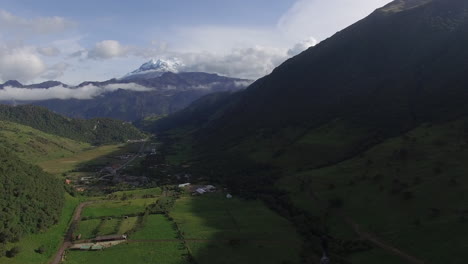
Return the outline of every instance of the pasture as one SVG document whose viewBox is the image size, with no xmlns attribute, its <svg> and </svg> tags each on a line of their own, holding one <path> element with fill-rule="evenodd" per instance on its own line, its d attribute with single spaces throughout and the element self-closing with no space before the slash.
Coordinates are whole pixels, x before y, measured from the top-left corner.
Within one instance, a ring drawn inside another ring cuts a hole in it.
<svg viewBox="0 0 468 264">
<path fill-rule="evenodd" d="M 285 219 L 279 216 L 270 210 L 260 201 L 248 201 L 240 199 L 226 199 L 225 194 L 214 193 L 196 197 L 186 195 L 176 201 L 175 208 L 169 213 L 177 224 L 181 233 L 187 241 L 187 246 L 197 263 L 278 263 L 300 263 L 299 257 L 301 245 L 301 241 L 293 226 Z"/>
<path fill-rule="evenodd" d="M 147 206 L 156 202 L 157 198 L 148 198 L 146 199 L 136 199 L 121 201 L 113 201 L 113 200 L 100 203 L 93 204 L 87 207 L 83 210 L 82 217 L 86 219 L 87 218 L 115 217 L 124 216 L 134 216 L 144 212 Z"/>
</svg>

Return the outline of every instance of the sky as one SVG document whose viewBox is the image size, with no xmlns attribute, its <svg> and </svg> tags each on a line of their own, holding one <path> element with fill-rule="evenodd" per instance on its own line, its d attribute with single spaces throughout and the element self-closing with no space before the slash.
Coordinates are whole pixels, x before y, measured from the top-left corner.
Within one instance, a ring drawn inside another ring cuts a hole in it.
<svg viewBox="0 0 468 264">
<path fill-rule="evenodd" d="M 377 8 L 387 4 L 391 0 L 239 0 L 233 1 L 211 0 L 135 0 L 131 1 L 99 0 L 0 0 L 0 82 L 16 79 L 25 84 L 35 83 L 47 80 L 57 80 L 73 85 L 85 81 L 100 81 L 121 77 L 151 59 L 161 59 L 178 58 L 185 65 L 183 70 L 211 72 L 227 76 L 244 78 L 253 80 L 268 74 L 277 66 L 289 58 L 320 42 L 368 15 Z"/>
</svg>

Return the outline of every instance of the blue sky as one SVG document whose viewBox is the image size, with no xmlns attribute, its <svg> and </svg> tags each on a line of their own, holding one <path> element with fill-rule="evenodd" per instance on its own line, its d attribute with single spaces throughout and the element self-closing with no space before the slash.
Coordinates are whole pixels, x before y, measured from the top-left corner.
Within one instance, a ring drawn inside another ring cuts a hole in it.
<svg viewBox="0 0 468 264">
<path fill-rule="evenodd" d="M 311 46 L 371 13 L 375 9 L 389 2 L 389 0 L 249 0 L 226 1 L 214 0 L 153 0 L 115 1 L 105 0 L 83 1 L 57 0 L 0 0 L 0 80 L 17 79 L 26 83 L 54 79 L 73 84 L 86 80 L 103 80 L 124 75 L 149 59 L 177 57 L 186 65 L 186 70 L 215 72 L 224 75 L 254 79 L 269 73 L 275 67 L 288 58 Z"/>
</svg>

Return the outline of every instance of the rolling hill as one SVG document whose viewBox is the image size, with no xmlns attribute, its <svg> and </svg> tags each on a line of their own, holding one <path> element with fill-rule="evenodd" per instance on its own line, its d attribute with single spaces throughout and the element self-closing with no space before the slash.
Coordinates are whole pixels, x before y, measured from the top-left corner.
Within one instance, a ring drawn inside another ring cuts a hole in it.
<svg viewBox="0 0 468 264">
<path fill-rule="evenodd" d="M 70 119 L 50 111 L 42 107 L 27 105 L 14 106 L 0 105 L 0 120 L 12 122 L 28 126 L 47 133 L 83 142 L 94 144 L 104 144 L 125 142 L 128 140 L 141 139 L 145 137 L 140 131 L 130 124 L 121 121 L 103 118 L 87 120 L 77 119 Z"/>
<path fill-rule="evenodd" d="M 10 122 L 0 121 L 0 145 L 14 154 L 26 162 L 35 164 L 42 161 L 60 158 L 66 156 L 72 155 L 76 153 L 92 147 L 90 144 L 77 141 L 45 133 L 39 130 L 33 129 L 33 128 Z"/>
</svg>

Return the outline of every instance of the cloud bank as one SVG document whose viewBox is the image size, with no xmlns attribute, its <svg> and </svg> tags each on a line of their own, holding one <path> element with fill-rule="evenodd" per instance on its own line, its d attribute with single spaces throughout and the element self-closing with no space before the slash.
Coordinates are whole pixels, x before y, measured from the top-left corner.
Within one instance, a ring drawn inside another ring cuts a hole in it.
<svg viewBox="0 0 468 264">
<path fill-rule="evenodd" d="M 46 89 L 36 88 L 19 88 L 8 86 L 3 89 L 0 89 L 0 101 L 9 101 L 13 100 L 18 101 L 38 101 L 52 99 L 78 99 L 82 100 L 95 98 L 106 93 L 116 91 L 120 89 L 141 92 L 150 91 L 153 89 L 133 83 L 128 83 L 126 84 L 111 84 L 103 86 L 88 85 L 80 87 L 71 88 L 60 85 Z"/>
<path fill-rule="evenodd" d="M 115 40 L 106 40 L 96 43 L 94 48 L 88 51 L 88 57 L 94 59 L 108 59 L 112 58 L 125 56 L 129 53 L 130 49 L 129 47 L 125 47 Z"/>
<path fill-rule="evenodd" d="M 10 80 L 15 79 L 23 82 L 28 81 L 35 78 L 39 76 L 46 71 L 47 67 L 39 56 L 35 54 L 34 50 L 30 48 L 20 47 L 22 48 L 9 48 L 4 46 L 0 46 L 0 78 L 3 80 Z"/>
<path fill-rule="evenodd" d="M 12 32 L 16 34 L 20 33 L 31 34 L 45 35 L 50 34 L 60 33 L 74 27 L 75 23 L 65 18 L 56 16 L 50 17 L 24 18 L 14 15 L 4 10 L 0 9 L 0 30 L 7 32 Z"/>
</svg>

